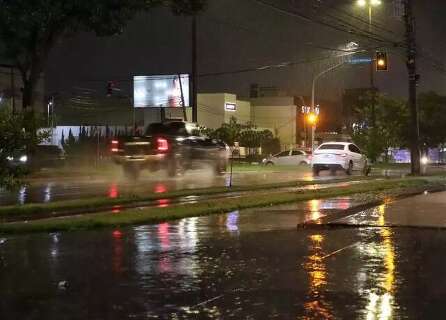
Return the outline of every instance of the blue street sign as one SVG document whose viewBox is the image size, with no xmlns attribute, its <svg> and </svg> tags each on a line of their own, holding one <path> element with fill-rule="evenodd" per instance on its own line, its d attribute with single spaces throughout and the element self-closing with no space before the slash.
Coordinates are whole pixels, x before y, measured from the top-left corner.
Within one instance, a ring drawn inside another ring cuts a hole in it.
<svg viewBox="0 0 446 320">
<path fill-rule="evenodd" d="M 370 58 L 353 58 L 348 61 L 349 64 L 370 64 L 372 61 L 372 59 Z"/>
</svg>

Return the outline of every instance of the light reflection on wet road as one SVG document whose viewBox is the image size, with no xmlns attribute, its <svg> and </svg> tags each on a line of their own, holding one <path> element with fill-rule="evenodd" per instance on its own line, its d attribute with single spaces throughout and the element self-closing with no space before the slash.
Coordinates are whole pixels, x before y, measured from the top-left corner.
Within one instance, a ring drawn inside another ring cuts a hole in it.
<svg viewBox="0 0 446 320">
<path fill-rule="evenodd" d="M 0 189 L 0 205 L 22 204 L 29 203 L 42 203 L 91 197 L 100 197 L 107 196 L 111 198 L 116 198 L 122 195 L 130 194 L 145 195 L 149 194 L 171 192 L 177 190 L 229 186 L 229 174 L 218 178 L 206 170 L 195 170 L 186 173 L 183 177 L 170 178 L 162 173 L 145 174 L 138 182 L 130 181 L 117 175 L 113 177 L 92 179 L 85 177 L 49 180 L 34 180 L 16 191 L 10 192 Z M 345 174 L 339 173 L 335 176 L 331 176 L 328 171 L 322 172 L 320 177 L 313 177 L 310 168 L 300 168 L 296 170 L 291 167 L 289 171 L 267 172 L 258 171 L 240 172 L 234 173 L 233 180 L 233 186 L 240 186 L 297 181 L 321 181 L 341 179 L 346 179 Z M 408 173 L 403 170 L 373 170 L 372 176 L 400 176 Z"/>
<path fill-rule="evenodd" d="M 136 182 L 121 178 L 107 179 L 90 179 L 43 181 L 36 181 L 22 187 L 18 190 L 13 192 L 8 192 L 4 190 L 0 190 L 0 205 L 18 204 L 22 204 L 34 202 L 43 203 L 62 200 L 69 200 L 95 196 L 100 197 L 107 196 L 111 198 L 116 198 L 121 195 L 130 194 L 144 195 L 156 193 L 164 193 L 178 190 L 228 186 L 228 176 L 216 177 L 203 170 L 203 171 L 198 170 L 186 174 L 185 176 L 174 178 L 168 178 L 161 174 L 150 177 L 146 177 Z M 233 181 L 234 186 L 250 185 L 274 183 L 303 180 L 308 181 L 314 180 L 310 172 L 292 172 L 256 173 L 240 173 L 234 174 Z M 322 180 L 333 179 L 329 176 L 318 178 L 318 180 Z M 336 178 L 346 178 L 341 175 Z"/>
<path fill-rule="evenodd" d="M 169 178 L 161 174 L 150 176 L 145 176 L 140 180 L 136 182 L 121 178 L 99 179 L 71 179 L 67 180 L 61 179 L 52 181 L 34 181 L 16 191 L 10 192 L 0 189 L 0 205 L 6 205 L 32 203 L 45 203 L 64 200 L 69 200 L 92 197 L 101 197 L 106 196 L 113 199 L 125 195 L 146 195 L 156 193 L 164 193 L 179 190 L 229 186 L 229 176 L 217 177 L 204 170 L 197 170 L 176 178 Z M 233 186 L 244 186 L 277 183 L 295 181 L 321 181 L 345 179 L 346 175 L 342 174 L 333 177 L 326 173 L 314 178 L 309 170 L 299 170 L 301 171 L 269 172 L 257 172 L 235 173 L 233 179 Z"/>
<path fill-rule="evenodd" d="M 336 229 L 296 229 L 296 225 L 306 220 L 328 215 L 336 211 L 358 204 L 353 198 L 341 198 L 328 201 L 320 200 L 265 209 L 256 209 L 206 217 L 183 219 L 175 222 L 113 230 L 16 236 L 0 239 L 0 313 L 3 319 L 271 319 L 360 319 L 429 318 L 443 310 L 446 279 L 443 275 L 446 264 L 444 255 L 432 253 L 443 251 L 446 244 L 446 234 L 440 231 L 378 228 Z M 386 206 L 375 209 L 379 220 L 383 224 Z M 68 281 L 67 288 L 58 286 L 59 281 Z"/>
</svg>

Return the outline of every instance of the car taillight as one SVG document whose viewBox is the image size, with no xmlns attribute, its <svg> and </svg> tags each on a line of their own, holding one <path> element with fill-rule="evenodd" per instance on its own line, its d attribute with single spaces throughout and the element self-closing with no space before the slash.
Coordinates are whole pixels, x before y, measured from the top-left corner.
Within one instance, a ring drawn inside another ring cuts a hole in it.
<svg viewBox="0 0 446 320">
<path fill-rule="evenodd" d="M 167 140 L 163 138 L 158 138 L 157 141 L 157 150 L 160 151 L 168 151 L 169 149 L 169 145 Z"/>
<path fill-rule="evenodd" d="M 119 151 L 119 141 L 117 140 L 112 140 L 111 145 L 111 152 L 115 153 Z"/>
</svg>

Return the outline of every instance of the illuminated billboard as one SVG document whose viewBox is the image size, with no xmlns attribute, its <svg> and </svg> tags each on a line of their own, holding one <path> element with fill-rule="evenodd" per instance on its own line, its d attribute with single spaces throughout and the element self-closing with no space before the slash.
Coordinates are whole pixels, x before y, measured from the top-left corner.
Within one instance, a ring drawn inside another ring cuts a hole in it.
<svg viewBox="0 0 446 320">
<path fill-rule="evenodd" d="M 182 107 L 182 94 L 184 99 L 184 103 L 186 107 L 190 106 L 189 93 L 189 74 L 182 74 L 180 75 L 170 75 L 148 76 L 134 76 L 133 80 L 134 84 L 134 107 L 137 108 L 156 107 L 175 108 Z"/>
</svg>

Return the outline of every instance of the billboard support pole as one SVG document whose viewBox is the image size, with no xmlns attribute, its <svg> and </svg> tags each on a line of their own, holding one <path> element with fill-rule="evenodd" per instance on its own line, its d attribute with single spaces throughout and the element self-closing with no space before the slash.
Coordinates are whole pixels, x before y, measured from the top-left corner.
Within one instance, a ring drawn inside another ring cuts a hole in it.
<svg viewBox="0 0 446 320">
<path fill-rule="evenodd" d="M 135 137 L 136 133 L 136 109 L 137 108 L 133 107 L 133 134 Z"/>
<path fill-rule="evenodd" d="M 193 14 L 192 19 L 192 99 L 193 103 L 191 104 L 192 106 L 192 122 L 197 123 L 198 119 L 197 108 L 197 93 L 198 85 L 197 87 L 198 82 L 197 71 L 197 16 Z"/>
<path fill-rule="evenodd" d="M 178 77 L 179 77 L 179 81 L 181 96 L 181 100 L 183 112 L 183 118 L 186 123 L 187 121 L 187 117 L 185 101 L 184 96 L 183 88 L 182 83 L 181 74 L 179 74 Z"/>
<path fill-rule="evenodd" d="M 162 105 L 160 108 L 160 114 L 161 122 L 164 123 L 166 119 L 165 113 L 165 109 Z"/>
</svg>

